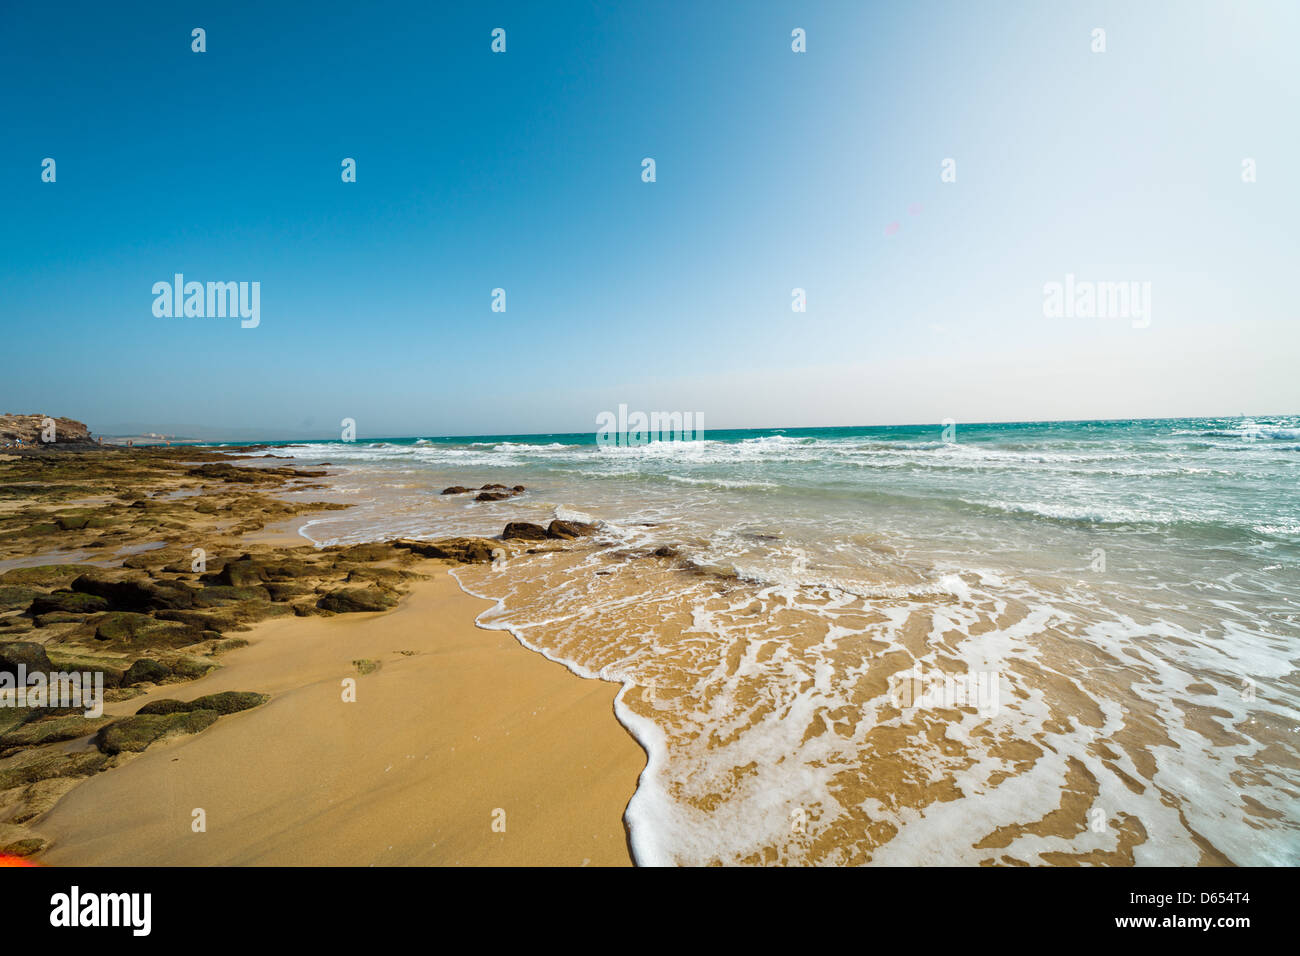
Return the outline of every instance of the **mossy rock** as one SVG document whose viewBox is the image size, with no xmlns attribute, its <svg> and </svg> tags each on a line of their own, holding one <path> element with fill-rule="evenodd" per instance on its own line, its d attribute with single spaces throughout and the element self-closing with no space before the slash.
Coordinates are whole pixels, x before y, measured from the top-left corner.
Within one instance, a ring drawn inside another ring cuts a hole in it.
<svg viewBox="0 0 1300 956">
<path fill-rule="evenodd" d="M 324 610 L 340 613 L 371 612 L 387 610 L 397 604 L 397 597 L 376 587 L 335 590 L 327 594 L 317 602 L 317 606 Z"/>
<path fill-rule="evenodd" d="M 271 603 L 271 595 L 267 587 L 257 586 L 207 585 L 200 590 L 196 596 L 196 605 L 200 607 L 211 607 L 226 603 L 252 601 Z"/>
<path fill-rule="evenodd" d="M 270 700 L 269 695 L 252 692 L 229 691 L 206 696 L 187 702 L 171 699 L 164 699 L 153 701 L 143 706 L 137 711 L 137 715 L 165 715 L 210 710 L 224 716 L 259 706 Z"/>
<path fill-rule="evenodd" d="M 377 583 L 390 587 L 395 587 L 402 584 L 410 577 L 409 573 L 397 569 L 382 567 L 367 567 L 363 566 L 350 570 L 344 583 Z"/>
<path fill-rule="evenodd" d="M 385 543 L 371 543 L 348 546 L 336 552 L 337 560 L 371 563 L 390 559 L 397 556 L 391 544 Z"/>
<path fill-rule="evenodd" d="M 13 842 L 0 849 L 0 854 L 20 858 L 26 858 L 42 850 L 47 844 L 47 840 L 36 837 L 32 837 Z"/>
<path fill-rule="evenodd" d="M 220 715 L 214 710 L 194 710 L 180 713 L 137 715 L 119 719 L 98 731 L 94 743 L 103 754 L 114 755 L 124 752 L 142 752 L 155 742 L 166 737 L 194 734 L 210 727 Z"/>
<path fill-rule="evenodd" d="M 243 648 L 249 646 L 250 642 L 242 638 L 232 637 L 222 637 L 218 634 L 217 638 L 213 638 L 214 642 L 211 653 L 215 655 L 221 655 L 233 650 Z"/>
<path fill-rule="evenodd" d="M 158 620 L 178 622 L 206 631 L 220 632 L 244 628 L 246 621 L 259 620 L 262 616 L 259 609 L 271 607 L 268 603 L 251 603 L 244 603 L 225 605 L 210 610 L 200 611 L 159 611 L 156 616 Z"/>
<path fill-rule="evenodd" d="M 270 469 L 239 467 L 228 463 L 220 462 L 205 464 L 191 469 L 186 473 L 191 476 L 208 480 L 218 480 L 228 482 L 250 484 L 271 482 L 276 478 Z"/>
<path fill-rule="evenodd" d="M 103 598 L 116 610 L 141 611 L 160 609 L 180 609 L 193 607 L 198 590 L 183 582 L 166 580 L 159 581 L 137 578 L 112 578 L 105 575 L 92 573 L 81 576 L 72 581 L 71 589 Z"/>
<path fill-rule="evenodd" d="M 97 570 L 94 566 L 82 564 L 53 564 L 13 569 L 0 576 L 0 584 L 11 585 L 24 585 L 49 588 L 66 586 L 71 581 L 84 574 Z"/>
<path fill-rule="evenodd" d="M 28 613 L 35 615 L 57 612 L 83 615 L 108 611 L 110 606 L 106 599 L 97 595 L 71 590 L 58 590 L 47 594 L 41 595 L 34 599 L 28 609 Z"/>
<path fill-rule="evenodd" d="M 244 556 L 244 558 L 226 562 L 220 571 L 210 577 L 215 583 L 233 588 L 250 588 L 260 585 L 267 577 L 265 568 L 261 563 Z"/>
<path fill-rule="evenodd" d="M 196 643 L 203 639 L 201 629 L 184 623 L 161 621 L 147 615 L 133 612 L 117 611 L 108 613 L 96 623 L 95 639 L 116 644 L 126 644 L 180 647 Z"/>
<path fill-rule="evenodd" d="M 43 592 L 35 588 L 17 585 L 0 585 L 0 611 L 4 611 L 25 608 L 34 600 L 41 596 Z"/>
<path fill-rule="evenodd" d="M 131 555 L 122 562 L 124 567 L 136 570 L 151 571 L 161 570 L 178 573 L 192 573 L 191 549 L 171 548 L 153 548 Z"/>
<path fill-rule="evenodd" d="M 0 734 L 6 734 L 27 722 L 41 715 L 42 711 L 38 709 L 27 707 L 20 708 L 14 707 L 0 707 Z"/>
<path fill-rule="evenodd" d="M 25 750 L 0 762 L 0 791 L 56 777 L 74 777 L 90 775 L 103 768 L 109 758 L 104 753 L 95 751 L 82 751 L 69 754 L 42 748 Z"/>
<path fill-rule="evenodd" d="M 491 539 L 464 537 L 427 541 L 420 541 L 409 539 L 398 539 L 395 544 L 423 557 L 448 559 L 463 563 L 490 563 L 493 559 L 493 552 L 501 548 L 500 543 Z"/>
<path fill-rule="evenodd" d="M 103 655 L 83 652 L 77 645 L 51 645 L 51 666 L 53 670 L 67 672 L 94 672 L 103 673 L 104 687 L 119 687 L 125 664 L 121 658 L 114 655 Z"/>
<path fill-rule="evenodd" d="M 6 641 L 0 643 L 0 673 L 18 674 L 18 668 L 21 664 L 27 673 L 49 673 L 52 669 L 51 662 L 43 645 L 36 642 Z"/>
<path fill-rule="evenodd" d="M 287 582 L 269 582 L 264 586 L 273 602 L 285 602 L 311 593 L 311 589 L 304 585 Z"/>
<path fill-rule="evenodd" d="M 209 660 L 192 657 L 182 657 L 175 659 L 170 659 L 168 663 L 174 675 L 186 681 L 193 681 L 205 676 L 218 668 L 218 664 Z"/>
<path fill-rule="evenodd" d="M 53 742 L 73 740 L 93 733 L 113 719 L 108 717 L 90 718 L 80 713 L 32 720 L 0 736 L 0 753 L 13 748 L 36 746 Z"/>
<path fill-rule="evenodd" d="M 73 624 L 80 623 L 86 620 L 86 616 L 65 612 L 52 612 L 50 613 L 36 616 L 33 620 L 37 628 L 45 628 L 61 624 Z"/>
<path fill-rule="evenodd" d="M 120 686 L 131 686 L 143 682 L 158 683 L 171 676 L 171 669 L 160 662 L 152 659 L 144 658 L 134 662 L 123 675 Z"/>
</svg>

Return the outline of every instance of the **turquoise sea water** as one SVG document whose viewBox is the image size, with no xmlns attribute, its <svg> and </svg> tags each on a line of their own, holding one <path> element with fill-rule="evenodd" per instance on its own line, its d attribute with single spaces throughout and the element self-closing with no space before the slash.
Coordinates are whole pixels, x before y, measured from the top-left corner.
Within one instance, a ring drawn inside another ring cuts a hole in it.
<svg viewBox="0 0 1300 956">
<path fill-rule="evenodd" d="M 276 453 L 333 466 L 338 496 L 357 507 L 323 515 L 303 531 L 316 543 L 499 532 L 505 521 L 584 515 L 603 524 L 597 545 L 578 553 L 515 559 L 505 571 L 468 568 L 458 574 L 467 589 L 500 602 L 484 619 L 575 670 L 625 683 L 618 715 L 651 753 L 651 766 L 629 811 L 634 847 L 642 862 L 1068 862 L 1196 863 L 1209 856 L 1241 863 L 1300 863 L 1300 717 L 1300 416 L 1266 418 L 711 431 L 698 441 L 601 448 L 594 434 L 433 437 L 282 444 Z M 901 709 L 887 686 L 903 663 L 933 673 L 994 674 L 1000 691 L 996 713 Z M 521 497 L 490 504 L 438 493 L 444 486 L 527 485 Z M 1107 826 L 1057 833 L 1061 801 L 1100 810 Z M 676 550 L 672 560 L 646 558 L 662 545 Z M 934 714 L 943 715 L 945 743 L 935 742 Z"/>
</svg>

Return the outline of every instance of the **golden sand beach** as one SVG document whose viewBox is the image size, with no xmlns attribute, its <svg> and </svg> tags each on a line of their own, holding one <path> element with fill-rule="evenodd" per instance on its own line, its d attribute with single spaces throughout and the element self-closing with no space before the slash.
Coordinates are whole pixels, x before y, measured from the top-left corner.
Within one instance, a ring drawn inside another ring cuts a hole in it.
<svg viewBox="0 0 1300 956">
<path fill-rule="evenodd" d="M 621 815 L 644 763 L 644 754 L 612 714 L 615 685 L 580 678 L 520 645 L 506 632 L 476 629 L 472 620 L 485 604 L 463 594 L 444 570 L 420 585 L 391 613 L 265 621 L 248 636 L 252 646 L 229 654 L 222 668 L 182 689 L 163 686 L 108 711 L 131 714 L 150 699 L 253 688 L 272 695 L 268 705 L 229 718 L 205 733 L 158 744 L 121 768 L 88 779 L 65 797 L 40 825 L 54 846 L 43 858 L 48 864 L 162 865 L 370 865 L 471 864 L 630 865 Z M 343 702 L 343 680 L 356 679 L 356 702 Z M 380 668 L 362 676 L 352 661 L 379 660 Z M 195 809 L 206 812 L 206 833 L 192 833 Z"/>
<path fill-rule="evenodd" d="M 489 602 L 466 595 L 449 572 L 456 560 L 432 555 L 424 543 L 316 549 L 296 533 L 306 516 L 342 505 L 318 501 L 285 502 L 282 492 L 330 491 L 325 472 L 232 466 L 219 451 L 141 450 L 68 452 L 15 461 L 6 473 L 0 545 L 0 670 L 26 660 L 32 670 L 99 671 L 107 686 L 103 717 L 86 717 L 76 708 L 9 703 L 0 713 L 0 852 L 50 865 L 630 865 L 624 814 L 646 756 L 613 713 L 617 685 L 576 675 L 518 643 L 508 632 L 475 626 Z M 486 550 L 519 543 L 455 538 L 459 560 L 490 560 Z"/>
</svg>

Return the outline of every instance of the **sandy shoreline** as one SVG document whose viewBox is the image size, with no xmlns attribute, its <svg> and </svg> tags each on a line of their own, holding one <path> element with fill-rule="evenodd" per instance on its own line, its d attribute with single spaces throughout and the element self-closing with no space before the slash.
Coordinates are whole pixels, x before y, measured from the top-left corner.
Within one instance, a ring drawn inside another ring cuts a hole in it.
<svg viewBox="0 0 1300 956">
<path fill-rule="evenodd" d="M 105 721 L 39 706 L 0 711 L 0 851 L 52 865 L 629 865 L 631 861 L 623 818 L 646 757 L 613 713 L 617 684 L 582 678 L 520 644 L 507 631 L 479 629 L 473 622 L 491 604 L 463 593 L 448 569 L 519 545 L 493 538 L 313 549 L 297 531 L 316 514 L 349 506 L 320 498 L 327 472 L 251 465 L 213 450 L 143 449 L 110 453 L 98 449 L 6 463 L 0 516 L 0 652 L 9 670 L 20 657 L 39 669 L 99 670 L 106 675 Z M 204 718 L 137 716 L 151 702 L 199 700 Z M 270 697 L 217 716 L 208 696 L 229 691 Z M 207 829 L 195 833 L 196 809 L 202 809 Z"/>
<path fill-rule="evenodd" d="M 267 620 L 246 635 L 252 646 L 229 654 L 223 667 L 192 684 L 160 686 L 143 696 L 108 707 L 111 714 L 132 714 L 148 700 L 165 697 L 188 699 L 225 690 L 252 688 L 273 695 L 268 705 L 231 717 L 202 734 L 159 743 L 119 768 L 89 778 L 64 797 L 38 825 L 54 844 L 41 858 L 46 864 L 155 865 L 281 864 L 286 865 L 626 865 L 631 862 L 621 816 L 646 760 L 643 751 L 613 716 L 615 685 L 581 678 L 519 645 L 507 632 L 478 629 L 472 620 L 487 604 L 464 594 L 444 568 L 389 613 Z M 343 678 L 356 679 L 356 702 L 343 703 Z M 191 832 L 194 809 L 206 812 L 207 832 Z M 381 660 L 381 668 L 362 676 L 353 660 Z"/>
</svg>

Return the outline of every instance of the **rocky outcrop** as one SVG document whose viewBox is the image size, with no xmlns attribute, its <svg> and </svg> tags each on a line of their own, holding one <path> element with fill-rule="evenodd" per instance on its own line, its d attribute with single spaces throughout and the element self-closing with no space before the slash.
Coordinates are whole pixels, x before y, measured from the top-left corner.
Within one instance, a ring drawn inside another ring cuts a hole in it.
<svg viewBox="0 0 1300 956">
<path fill-rule="evenodd" d="M 297 469 L 285 467 L 266 468 L 238 466 L 223 462 L 205 464 L 188 470 L 187 474 L 195 477 L 228 482 L 252 484 L 279 483 L 286 478 L 302 478 L 321 477 L 329 474 L 324 471 Z"/>
<path fill-rule="evenodd" d="M 526 491 L 526 486 L 518 485 L 511 487 L 498 483 L 488 483 L 477 489 L 456 485 L 445 488 L 441 491 L 441 495 L 467 494 L 477 491 L 481 493 L 475 500 L 500 500 L 520 494 Z M 497 495 L 497 497 L 484 497 L 484 495 Z"/>
<path fill-rule="evenodd" d="M 17 674 L 20 665 L 25 668 L 26 673 L 49 673 L 54 669 L 43 645 L 33 642 L 15 641 L 0 643 L 0 673 Z"/>
<path fill-rule="evenodd" d="M 367 587 L 335 590 L 327 594 L 319 600 L 317 606 L 323 610 L 339 613 L 372 612 L 388 610 L 398 602 L 396 596 L 377 587 Z"/>
<path fill-rule="evenodd" d="M 193 608 L 196 589 L 183 582 L 166 580 L 157 581 L 144 578 L 115 578 L 105 575 L 90 573 L 76 578 L 71 585 L 71 590 L 99 597 L 118 610 L 139 611 Z"/>
<path fill-rule="evenodd" d="M 155 646 L 177 648 L 197 643 L 205 638 L 202 630 L 189 624 L 160 620 L 145 614 L 135 612 L 115 611 L 104 615 L 95 625 L 95 639 L 109 644 Z"/>
<path fill-rule="evenodd" d="M 227 691 L 198 698 L 192 701 L 186 702 L 173 699 L 162 699 L 150 702 L 137 710 L 137 715 L 166 715 L 206 710 L 213 711 L 220 715 L 236 713 L 262 705 L 270 699 L 269 695 L 253 692 Z"/>
<path fill-rule="evenodd" d="M 93 741 L 101 752 L 110 756 L 125 752 L 142 752 L 155 742 L 166 737 L 198 733 L 215 723 L 220 715 L 215 710 L 196 710 L 164 715 L 138 715 L 120 719 L 100 730 Z"/>
<path fill-rule="evenodd" d="M 157 660 L 144 658 L 134 662 L 127 670 L 122 677 L 121 686 L 128 687 L 143 682 L 158 683 L 171 676 L 171 669 Z"/>
<path fill-rule="evenodd" d="M 86 425 L 81 422 L 66 418 L 53 418 L 40 414 L 0 414 L 0 447 L 18 446 L 21 442 L 22 447 L 35 446 L 86 446 L 95 444 Z M 51 421 L 53 425 L 53 442 L 47 441 L 52 431 L 47 426 Z"/>
<path fill-rule="evenodd" d="M 56 612 L 64 612 L 70 614 L 90 614 L 109 610 L 109 602 L 103 597 L 93 594 L 70 590 L 59 590 L 46 594 L 42 594 L 31 601 L 27 612 L 33 616 Z"/>
<path fill-rule="evenodd" d="M 491 539 L 468 537 L 459 537 L 434 541 L 419 541 L 408 539 L 397 539 L 394 544 L 422 557 L 447 559 L 463 563 L 490 563 L 493 559 L 493 552 L 499 548 L 498 544 Z"/>
</svg>

